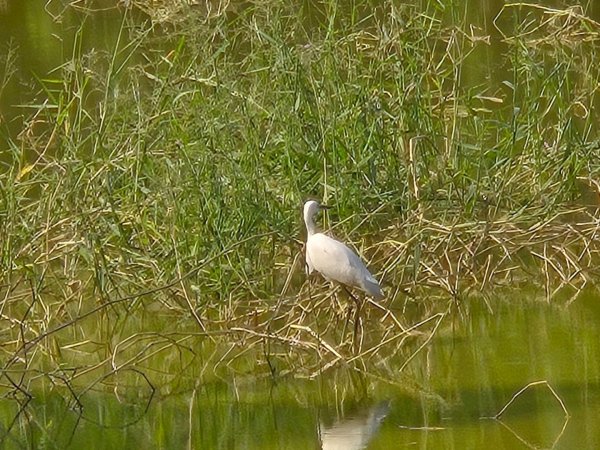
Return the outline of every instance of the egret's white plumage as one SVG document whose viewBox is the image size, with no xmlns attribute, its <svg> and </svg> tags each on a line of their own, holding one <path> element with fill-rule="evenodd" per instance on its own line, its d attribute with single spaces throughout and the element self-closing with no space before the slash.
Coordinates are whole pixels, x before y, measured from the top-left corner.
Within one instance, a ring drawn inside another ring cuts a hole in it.
<svg viewBox="0 0 600 450">
<path fill-rule="evenodd" d="M 377 280 L 373 277 L 359 257 L 346 245 L 322 233 L 318 233 L 313 219 L 315 215 L 322 207 L 318 202 L 310 200 L 304 204 L 304 220 L 307 228 L 306 259 L 309 274 L 315 270 L 322 274 L 328 281 L 335 281 L 350 286 L 362 289 L 374 298 L 379 299 L 383 298 L 383 294 Z"/>
</svg>

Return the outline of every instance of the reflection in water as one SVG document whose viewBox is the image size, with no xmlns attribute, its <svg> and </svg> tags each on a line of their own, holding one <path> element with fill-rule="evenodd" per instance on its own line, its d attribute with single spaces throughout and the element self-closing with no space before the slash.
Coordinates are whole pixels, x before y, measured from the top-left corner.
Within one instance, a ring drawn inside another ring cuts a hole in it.
<svg viewBox="0 0 600 450">
<path fill-rule="evenodd" d="M 389 401 L 385 401 L 357 414 L 350 418 L 339 419 L 331 426 L 324 426 L 321 422 L 319 425 L 319 434 L 322 450 L 357 450 L 366 448 L 367 444 L 377 432 L 381 423 L 388 413 L 390 408 Z"/>
<path fill-rule="evenodd" d="M 319 380 L 281 379 L 275 386 L 269 378 L 231 385 L 225 382 L 203 382 L 200 388 L 182 392 L 177 394 L 159 393 L 146 412 L 147 396 L 139 397 L 144 379 L 123 372 L 116 374 L 110 385 L 127 388 L 117 398 L 113 393 L 92 391 L 80 396 L 80 388 L 74 388 L 83 406 L 83 417 L 71 409 L 72 394 L 56 387 L 50 393 L 34 392 L 33 399 L 26 404 L 0 397 L 0 448 L 39 448 L 51 439 L 55 448 L 89 448 L 92 441 L 96 450 L 156 448 L 158 443 L 165 442 L 164 448 L 233 449 L 319 448 L 323 449 L 414 448 L 442 450 L 475 449 L 513 450 L 531 448 L 600 449 L 600 339 L 600 298 L 595 291 L 582 295 L 567 309 L 546 302 L 521 300 L 516 308 L 514 298 L 490 300 L 493 316 L 483 303 L 471 302 L 465 320 L 458 318 L 452 334 L 440 332 L 432 342 L 431 349 L 414 358 L 415 377 L 426 388 L 425 395 L 414 395 L 408 378 L 394 385 L 353 376 L 352 369 L 330 371 Z M 383 401 L 354 414 L 329 415 L 319 424 L 319 412 L 340 408 L 341 400 L 345 410 L 363 399 L 367 393 L 374 402 Z M 572 417 L 568 422 L 556 397 L 545 386 L 519 391 L 528 384 L 539 379 L 547 380 Z M 481 419 L 496 415 L 512 398 L 516 399 L 502 412 L 501 421 Z M 532 296 L 529 292 L 511 290 L 512 295 Z"/>
</svg>

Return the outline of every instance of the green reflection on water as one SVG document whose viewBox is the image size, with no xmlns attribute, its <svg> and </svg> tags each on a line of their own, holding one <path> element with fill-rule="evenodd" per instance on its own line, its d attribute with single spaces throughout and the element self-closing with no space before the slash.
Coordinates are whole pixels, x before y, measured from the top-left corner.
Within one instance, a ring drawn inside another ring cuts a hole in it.
<svg viewBox="0 0 600 450">
<path fill-rule="evenodd" d="M 127 43 L 122 38 L 123 30 L 127 25 L 129 16 L 124 15 L 124 10 L 113 5 L 93 10 L 84 8 L 66 7 L 58 2 L 49 2 L 42 0 L 33 0 L 28 2 L 8 1 L 0 8 L 0 111 L 0 125 L 7 128 L 7 137 L 0 128 L 0 151 L 6 151 L 9 139 L 15 139 L 23 129 L 29 116 L 37 105 L 47 104 L 53 108 L 61 103 L 60 89 L 75 89 L 74 82 L 65 80 L 60 68 L 66 67 L 75 74 L 75 64 L 80 64 L 84 61 L 95 70 L 106 69 L 108 55 L 114 55 L 116 65 L 121 64 L 126 57 L 120 52 Z M 97 104 L 102 98 L 92 93 L 94 86 L 90 86 L 81 96 L 85 105 L 91 107 Z"/>
<path fill-rule="evenodd" d="M 600 409 L 599 297 L 595 292 L 583 294 L 577 302 L 567 308 L 531 299 L 531 293 L 515 291 L 507 297 L 488 302 L 489 308 L 480 299 L 472 299 L 462 313 L 454 315 L 453 326 L 438 334 L 427 349 L 415 358 L 408 369 L 417 388 L 398 377 L 399 385 L 377 380 L 344 368 L 329 372 L 316 380 L 268 379 L 239 378 L 229 383 L 215 382 L 184 387 L 177 393 L 158 392 L 152 397 L 151 389 L 137 386 L 116 388 L 115 393 L 89 392 L 81 397 L 83 409 L 80 417 L 68 392 L 50 388 L 31 400 L 12 428 L 7 431 L 18 410 L 16 402 L 6 399 L 1 402 L 3 441 L 7 448 L 31 447 L 70 448 L 247 448 L 251 449 L 288 448 L 318 448 L 320 440 L 324 441 L 323 448 L 336 448 L 333 443 L 342 441 L 347 449 L 354 442 L 374 449 L 414 447 L 436 449 L 471 448 L 513 449 L 534 446 L 559 449 L 598 448 L 600 441 L 597 419 Z M 557 401 L 545 386 L 533 387 L 523 393 L 505 413 L 501 423 L 487 418 L 499 411 L 520 388 L 537 380 L 545 380 L 555 389 L 572 416 L 567 422 Z"/>
</svg>

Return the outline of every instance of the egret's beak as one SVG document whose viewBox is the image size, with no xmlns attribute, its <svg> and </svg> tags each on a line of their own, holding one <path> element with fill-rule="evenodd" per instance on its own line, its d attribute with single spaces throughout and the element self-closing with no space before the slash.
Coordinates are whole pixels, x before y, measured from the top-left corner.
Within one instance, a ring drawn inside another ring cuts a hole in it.
<svg viewBox="0 0 600 450">
<path fill-rule="evenodd" d="M 319 205 L 320 209 L 324 209 L 326 210 L 332 208 L 330 207 L 332 206 L 321 204 Z"/>
</svg>

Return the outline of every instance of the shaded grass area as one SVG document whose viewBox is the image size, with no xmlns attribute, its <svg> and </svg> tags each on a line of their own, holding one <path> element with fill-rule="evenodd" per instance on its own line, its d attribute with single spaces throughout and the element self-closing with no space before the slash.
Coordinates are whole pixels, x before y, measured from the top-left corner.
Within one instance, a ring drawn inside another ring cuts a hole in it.
<svg viewBox="0 0 600 450">
<path fill-rule="evenodd" d="M 63 65 L 43 76 L 18 134 L 5 132 L 0 171 L 1 320 L 4 388 L 26 394 L 38 380 L 80 386 L 78 393 L 110 384 L 115 375 L 134 384 L 190 383 L 192 379 L 237 373 L 312 377 L 331 366 L 348 363 L 379 378 L 391 381 L 445 324 L 446 313 L 470 293 L 486 296 L 492 289 L 542 275 L 547 299 L 559 292 L 578 293 L 597 273 L 600 151 L 597 132 L 598 42 L 600 27 L 581 7 L 551 9 L 534 5 L 507 5 L 487 14 L 441 2 L 404 5 L 360 1 L 344 8 L 333 1 L 299 7 L 275 1 L 207 10 L 190 8 L 169 23 L 134 22 L 127 11 L 111 48 L 84 52 L 85 25 L 75 31 Z M 326 223 L 336 223 L 333 234 L 356 245 L 386 286 L 386 303 L 366 305 L 360 336 L 352 336 L 342 296 L 333 298 L 325 287 L 303 281 L 301 203 L 311 195 L 335 205 Z M 16 81 L 10 56 L 4 69 L 0 91 Z"/>
</svg>

